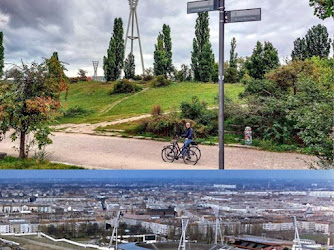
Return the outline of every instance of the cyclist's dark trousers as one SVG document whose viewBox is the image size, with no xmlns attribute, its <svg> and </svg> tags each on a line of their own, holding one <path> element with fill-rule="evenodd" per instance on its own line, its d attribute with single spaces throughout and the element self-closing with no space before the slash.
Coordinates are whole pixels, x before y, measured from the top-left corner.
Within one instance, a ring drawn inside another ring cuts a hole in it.
<svg viewBox="0 0 334 250">
<path fill-rule="evenodd" d="M 187 139 L 189 140 L 186 140 L 184 145 L 182 149 L 182 153 L 183 157 L 186 151 L 186 148 L 189 147 L 190 143 L 191 145 L 192 140 L 191 139 Z"/>
</svg>

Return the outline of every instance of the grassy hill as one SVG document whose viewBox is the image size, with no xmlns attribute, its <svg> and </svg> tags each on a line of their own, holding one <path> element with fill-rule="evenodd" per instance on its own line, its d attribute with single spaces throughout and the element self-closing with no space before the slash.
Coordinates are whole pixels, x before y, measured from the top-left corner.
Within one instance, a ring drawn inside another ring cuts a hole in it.
<svg viewBox="0 0 334 250">
<path fill-rule="evenodd" d="M 66 101 L 64 96 L 62 97 L 63 111 L 69 115 L 57 119 L 59 123 L 94 123 L 102 121 L 112 121 L 118 119 L 131 117 L 149 113 L 154 105 L 161 105 L 164 111 L 174 109 L 178 109 L 182 101 L 190 102 L 193 96 L 198 96 L 201 101 L 207 102 L 209 106 L 217 106 L 215 99 L 218 94 L 218 84 L 186 83 L 174 83 L 167 87 L 159 88 L 149 88 L 135 94 L 126 94 L 110 95 L 109 93 L 113 88 L 113 84 L 107 84 L 96 82 L 80 82 L 70 85 L 70 90 Z M 238 97 L 240 93 L 244 91 L 244 86 L 239 84 L 226 84 L 225 93 L 228 97 L 238 102 L 242 102 Z"/>
</svg>

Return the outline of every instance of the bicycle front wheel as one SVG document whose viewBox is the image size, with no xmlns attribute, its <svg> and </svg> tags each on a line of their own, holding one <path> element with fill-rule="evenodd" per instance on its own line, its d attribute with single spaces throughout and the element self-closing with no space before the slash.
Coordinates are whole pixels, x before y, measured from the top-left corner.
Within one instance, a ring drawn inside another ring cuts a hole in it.
<svg viewBox="0 0 334 250">
<path fill-rule="evenodd" d="M 161 154 L 163 161 L 172 163 L 173 161 L 174 163 L 175 157 L 175 153 L 172 147 L 167 147 L 162 150 Z"/>
<path fill-rule="evenodd" d="M 201 158 L 201 150 L 196 146 L 191 146 L 190 149 L 194 151 L 197 155 L 198 157 L 198 162 Z"/>
<path fill-rule="evenodd" d="M 198 161 L 198 157 L 196 153 L 191 149 L 189 149 L 185 154 L 183 158 L 183 159 L 185 163 L 185 164 L 192 165 L 196 165 Z"/>
</svg>

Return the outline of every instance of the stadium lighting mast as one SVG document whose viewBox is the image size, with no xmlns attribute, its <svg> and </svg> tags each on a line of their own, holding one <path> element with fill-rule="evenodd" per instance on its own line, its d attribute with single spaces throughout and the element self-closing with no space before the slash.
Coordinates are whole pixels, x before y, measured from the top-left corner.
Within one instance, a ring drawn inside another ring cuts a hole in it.
<svg viewBox="0 0 334 250">
<path fill-rule="evenodd" d="M 94 78 L 95 81 L 97 77 L 97 71 L 99 63 L 99 61 L 93 61 L 94 74 L 93 78 Z"/>
<path fill-rule="evenodd" d="M 138 40 L 139 44 L 141 60 L 143 75 L 145 74 L 145 70 L 144 63 L 142 48 L 138 21 L 137 8 L 139 0 L 128 0 L 129 2 L 130 10 L 128 22 L 126 35 L 125 42 L 125 49 L 126 51 L 128 39 L 132 40 L 131 41 L 131 52 L 133 55 L 134 45 L 134 40 Z M 134 35 L 134 31 L 136 25 L 137 35 L 137 36 Z M 129 35 L 130 27 L 131 25 L 131 35 Z"/>
</svg>

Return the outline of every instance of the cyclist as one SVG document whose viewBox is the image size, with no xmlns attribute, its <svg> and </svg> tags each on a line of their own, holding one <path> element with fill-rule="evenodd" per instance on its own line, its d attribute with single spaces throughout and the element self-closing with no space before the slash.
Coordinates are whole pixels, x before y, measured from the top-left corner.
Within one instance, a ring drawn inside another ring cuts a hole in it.
<svg viewBox="0 0 334 250">
<path fill-rule="evenodd" d="M 186 152 L 186 148 L 189 147 L 189 146 L 193 140 L 194 135 L 193 132 L 193 128 L 192 130 L 191 125 L 190 123 L 186 123 L 186 128 L 185 133 L 181 136 L 185 138 L 185 142 L 181 153 L 183 157 L 184 157 L 184 156 Z"/>
</svg>

